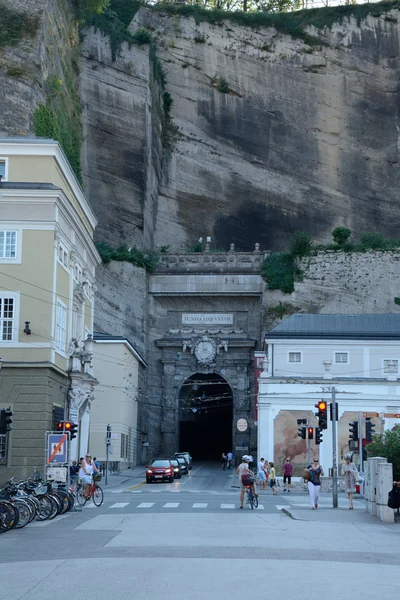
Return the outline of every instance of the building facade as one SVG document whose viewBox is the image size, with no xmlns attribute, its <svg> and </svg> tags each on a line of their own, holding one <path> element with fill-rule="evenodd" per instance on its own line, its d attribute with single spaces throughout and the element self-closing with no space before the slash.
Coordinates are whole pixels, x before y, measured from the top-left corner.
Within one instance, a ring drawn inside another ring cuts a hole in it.
<svg viewBox="0 0 400 600">
<path fill-rule="evenodd" d="M 94 375 L 99 381 L 94 392 L 94 400 L 91 407 L 90 430 L 90 451 L 92 456 L 96 456 L 97 460 L 103 464 L 106 460 L 106 446 L 105 442 L 108 424 L 111 429 L 109 456 L 109 460 L 115 470 L 121 471 L 140 463 L 142 452 L 142 443 L 138 431 L 138 406 L 143 388 L 144 372 L 147 366 L 142 357 L 128 340 L 121 337 L 99 333 L 95 333 L 94 338 L 95 342 L 93 354 Z"/>
<path fill-rule="evenodd" d="M 10 407 L 13 413 L 12 431 L 1 437 L 0 482 L 12 475 L 23 477 L 31 475 L 34 466 L 43 467 L 45 430 L 53 430 L 56 421 L 69 418 L 80 424 L 88 410 L 96 381 L 91 372 L 91 335 L 93 331 L 95 267 L 101 262 L 93 241 L 96 218 L 59 144 L 53 140 L 0 138 L 0 324 L 0 356 L 3 364 L 0 373 L 0 408 Z M 72 451 L 77 455 L 79 442 L 83 450 L 88 441 L 81 438 L 74 440 Z"/>
<path fill-rule="evenodd" d="M 371 418 L 376 434 L 400 422 L 400 389 L 399 385 L 400 343 L 400 315 L 330 315 L 294 314 L 266 334 L 266 354 L 259 382 L 258 407 L 258 455 L 275 461 L 279 469 L 288 456 L 294 464 L 299 475 L 311 456 L 317 455 L 326 471 L 332 466 L 333 441 L 328 409 L 328 430 L 323 431 L 323 442 L 319 445 L 315 445 L 315 428 L 308 453 L 308 441 L 299 437 L 297 419 L 306 419 L 311 427 L 317 427 L 316 404 L 323 399 L 329 404 L 335 400 L 338 405 L 338 427 L 337 454 L 339 463 L 343 461 L 343 457 L 349 450 L 349 424 L 361 418 L 363 423 L 362 435 L 365 439 L 365 417 Z"/>
</svg>

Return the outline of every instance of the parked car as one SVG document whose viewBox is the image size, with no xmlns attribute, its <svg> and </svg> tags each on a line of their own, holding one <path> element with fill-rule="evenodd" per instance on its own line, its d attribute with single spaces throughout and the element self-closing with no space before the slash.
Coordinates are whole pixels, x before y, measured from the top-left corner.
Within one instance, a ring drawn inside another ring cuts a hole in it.
<svg viewBox="0 0 400 600">
<path fill-rule="evenodd" d="M 179 462 L 182 474 L 188 474 L 189 470 L 189 466 L 184 456 L 182 455 L 175 455 L 177 459 Z"/>
<path fill-rule="evenodd" d="M 150 465 L 146 465 L 146 483 L 150 483 L 154 481 L 167 481 L 172 483 L 174 480 L 174 471 L 173 466 L 170 460 L 162 458 L 158 458 L 153 460 Z"/>
<path fill-rule="evenodd" d="M 180 455 L 184 456 L 188 464 L 188 468 L 191 469 L 192 467 L 192 458 L 189 452 L 182 452 L 184 451 L 175 453 L 175 456 L 179 456 Z"/>
<path fill-rule="evenodd" d="M 177 457 L 173 456 L 175 457 L 170 458 L 170 461 L 173 467 L 175 480 L 176 479 L 180 479 L 182 476 L 181 467 Z"/>
</svg>

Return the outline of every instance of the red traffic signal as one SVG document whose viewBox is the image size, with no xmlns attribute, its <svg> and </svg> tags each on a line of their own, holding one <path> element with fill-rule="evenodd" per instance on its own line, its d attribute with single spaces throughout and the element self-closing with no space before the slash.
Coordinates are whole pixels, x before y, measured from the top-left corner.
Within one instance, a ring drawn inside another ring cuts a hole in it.
<svg viewBox="0 0 400 600">
<path fill-rule="evenodd" d="M 308 427 L 308 439 L 311 440 L 313 439 L 313 434 L 314 428 L 312 427 Z"/>
<path fill-rule="evenodd" d="M 321 400 L 314 406 L 319 410 L 314 414 L 317 416 L 318 420 L 318 427 L 322 430 L 324 430 L 328 428 L 327 419 L 327 404 L 326 402 Z"/>
<path fill-rule="evenodd" d="M 317 406 L 320 411 L 323 411 L 327 409 L 327 405 L 326 402 L 322 401 L 320 401 Z"/>
<path fill-rule="evenodd" d="M 77 434 L 78 425 L 72 422 L 68 421 L 62 421 L 57 423 L 57 430 L 59 431 L 66 432 L 70 432 L 70 438 L 71 440 L 75 438 Z"/>
</svg>

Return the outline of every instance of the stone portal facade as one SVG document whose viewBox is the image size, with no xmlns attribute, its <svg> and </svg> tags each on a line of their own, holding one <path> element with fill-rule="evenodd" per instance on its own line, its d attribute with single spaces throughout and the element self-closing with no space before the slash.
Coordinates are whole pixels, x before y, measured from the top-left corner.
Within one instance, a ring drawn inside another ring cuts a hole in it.
<svg viewBox="0 0 400 600">
<path fill-rule="evenodd" d="M 260 274 L 264 255 L 257 250 L 252 253 L 199 253 L 163 256 L 156 272 L 149 277 L 147 338 L 148 364 L 147 397 L 141 404 L 141 427 L 146 444 L 143 460 L 157 454 L 169 455 L 179 448 L 179 399 L 184 382 L 195 374 L 215 374 L 223 378 L 231 388 L 233 400 L 232 437 L 232 449 L 237 455 L 244 450 L 256 452 L 254 351 L 260 347 L 261 335 L 262 296 L 265 286 Z M 237 427 L 238 419 L 245 419 L 247 423 L 246 431 L 240 432 Z"/>
</svg>

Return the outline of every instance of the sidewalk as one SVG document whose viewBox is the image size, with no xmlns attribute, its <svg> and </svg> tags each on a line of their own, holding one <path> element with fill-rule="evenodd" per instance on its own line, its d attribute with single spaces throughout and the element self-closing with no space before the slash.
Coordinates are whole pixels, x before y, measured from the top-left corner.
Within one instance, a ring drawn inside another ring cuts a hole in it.
<svg viewBox="0 0 400 600">
<path fill-rule="evenodd" d="M 109 485 L 105 486 L 105 478 L 104 476 L 102 482 L 106 490 L 112 487 L 119 487 L 124 485 L 126 487 L 132 487 L 145 482 L 145 467 L 142 465 L 116 473 L 110 474 L 108 476 L 108 484 Z"/>
</svg>

